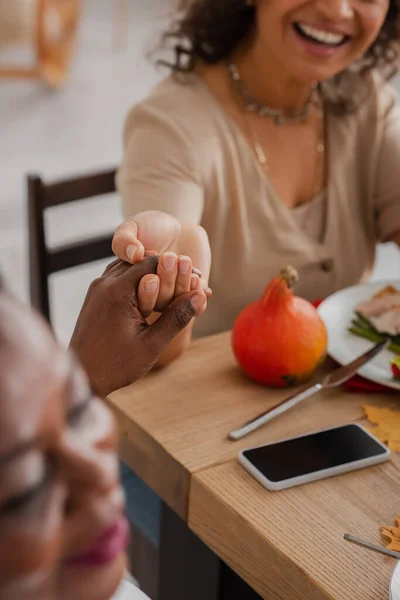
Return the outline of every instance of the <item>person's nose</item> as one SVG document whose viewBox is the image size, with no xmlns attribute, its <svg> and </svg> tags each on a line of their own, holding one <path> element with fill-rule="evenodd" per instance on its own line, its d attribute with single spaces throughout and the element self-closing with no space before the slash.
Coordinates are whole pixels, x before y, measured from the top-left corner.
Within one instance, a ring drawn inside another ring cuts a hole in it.
<svg viewBox="0 0 400 600">
<path fill-rule="evenodd" d="M 115 423 L 111 414 L 101 401 L 93 400 L 94 404 L 86 421 L 81 428 L 71 428 L 66 431 L 60 444 L 59 457 L 64 475 L 69 484 L 70 492 L 78 500 L 86 494 L 95 495 L 109 492 L 119 483 L 119 473 L 118 460 L 116 452 L 117 438 Z"/>
<path fill-rule="evenodd" d="M 353 0 L 316 0 L 317 8 L 323 17 L 330 21 L 335 22 L 347 20 L 353 18 L 354 14 L 353 4 Z"/>
</svg>

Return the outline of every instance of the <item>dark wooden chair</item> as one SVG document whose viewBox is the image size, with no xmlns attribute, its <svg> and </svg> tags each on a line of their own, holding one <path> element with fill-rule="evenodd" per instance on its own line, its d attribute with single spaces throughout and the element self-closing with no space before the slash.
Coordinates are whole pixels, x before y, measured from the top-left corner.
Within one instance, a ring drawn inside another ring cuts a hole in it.
<svg viewBox="0 0 400 600">
<path fill-rule="evenodd" d="M 39 176 L 33 175 L 28 176 L 28 209 L 30 294 L 31 304 L 51 323 L 51 310 L 49 294 L 49 276 L 54 273 L 77 266 L 113 256 L 111 248 L 112 234 L 89 238 L 81 241 L 49 248 L 47 242 L 45 223 L 45 212 L 50 208 L 115 192 L 115 169 L 82 177 L 45 183 Z M 156 600 L 157 594 L 159 556 L 157 548 L 131 523 L 131 545 L 128 552 L 133 574 L 140 582 L 143 591 Z"/>
<path fill-rule="evenodd" d="M 31 304 L 51 323 L 51 318 L 48 277 L 53 273 L 112 256 L 111 244 L 112 240 L 112 233 L 50 248 L 47 244 L 45 226 L 45 212 L 49 208 L 115 192 L 115 176 L 116 170 L 112 169 L 104 172 L 76 178 L 44 183 L 40 176 L 28 175 L 28 215 L 29 237 L 29 264 L 30 294 Z"/>
</svg>

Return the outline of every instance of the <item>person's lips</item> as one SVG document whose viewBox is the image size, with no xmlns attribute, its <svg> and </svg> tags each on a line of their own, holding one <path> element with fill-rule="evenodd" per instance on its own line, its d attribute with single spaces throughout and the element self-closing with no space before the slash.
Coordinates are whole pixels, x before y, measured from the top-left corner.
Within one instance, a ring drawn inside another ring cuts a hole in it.
<svg viewBox="0 0 400 600">
<path fill-rule="evenodd" d="M 129 525 L 127 520 L 122 514 L 114 524 L 98 536 L 83 552 L 78 555 L 70 556 L 65 559 L 65 564 L 72 566 L 83 566 L 92 567 L 101 566 L 111 562 L 123 552 L 127 545 L 129 538 Z"/>
<path fill-rule="evenodd" d="M 328 57 L 333 55 L 340 51 L 342 47 L 350 41 L 351 37 L 346 33 L 336 29 L 319 26 L 310 25 L 302 22 L 295 22 L 293 25 L 293 30 L 297 39 L 303 47 L 305 49 L 310 53 L 316 56 Z"/>
<path fill-rule="evenodd" d="M 333 45 L 339 45 L 348 40 L 350 36 L 348 33 L 337 28 L 320 25 L 314 25 L 303 22 L 296 22 L 293 24 L 297 32 L 306 38 L 322 44 Z"/>
</svg>

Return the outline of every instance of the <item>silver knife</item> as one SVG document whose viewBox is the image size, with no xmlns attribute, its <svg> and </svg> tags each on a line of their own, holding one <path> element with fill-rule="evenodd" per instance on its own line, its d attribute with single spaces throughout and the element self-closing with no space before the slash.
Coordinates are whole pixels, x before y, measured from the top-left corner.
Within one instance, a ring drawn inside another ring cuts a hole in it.
<svg viewBox="0 0 400 600">
<path fill-rule="evenodd" d="M 280 402 L 239 428 L 229 433 L 228 438 L 232 441 L 236 441 L 244 437 L 281 414 L 300 403 L 321 390 L 338 386 L 344 383 L 359 371 L 359 369 L 372 359 L 388 345 L 389 338 L 385 338 L 349 364 L 336 368 L 327 375 L 320 381 L 285 399 Z"/>
</svg>

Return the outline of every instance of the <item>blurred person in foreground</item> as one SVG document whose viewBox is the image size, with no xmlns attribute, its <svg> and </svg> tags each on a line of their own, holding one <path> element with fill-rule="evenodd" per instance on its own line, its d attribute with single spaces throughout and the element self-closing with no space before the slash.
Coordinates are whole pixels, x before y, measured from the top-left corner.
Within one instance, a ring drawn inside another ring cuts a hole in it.
<svg viewBox="0 0 400 600">
<path fill-rule="evenodd" d="M 127 582 L 121 582 L 126 562 L 124 551 L 128 540 L 128 524 L 124 515 L 125 503 L 118 473 L 116 429 L 111 414 L 99 397 L 135 381 L 150 369 L 165 346 L 196 315 L 200 315 L 205 309 L 207 296 L 200 288 L 184 294 L 166 309 L 156 324 L 148 325 L 139 309 L 139 289 L 154 277 L 158 260 L 152 257 L 134 266 L 116 260 L 90 288 L 71 342 L 74 352 L 64 352 L 57 344 L 47 325 L 34 313 L 0 288 L 0 600 L 109 600 L 116 593 L 115 600 L 147 600 L 143 593 Z M 88 369 L 89 380 L 75 358 L 80 357 Z"/>
</svg>

